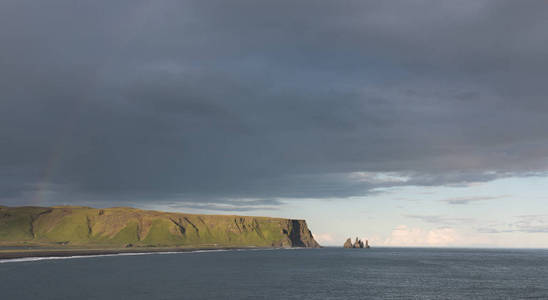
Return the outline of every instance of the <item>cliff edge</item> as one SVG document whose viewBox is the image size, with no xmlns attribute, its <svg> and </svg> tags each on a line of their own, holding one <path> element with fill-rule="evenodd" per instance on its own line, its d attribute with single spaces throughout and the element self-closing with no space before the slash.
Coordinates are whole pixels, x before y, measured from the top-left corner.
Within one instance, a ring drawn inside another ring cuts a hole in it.
<svg viewBox="0 0 548 300">
<path fill-rule="evenodd" d="M 0 206 L 0 245 L 78 246 L 89 247 L 175 247 L 179 246 L 198 247 L 237 247 L 241 246 L 274 247 L 304 247 L 315 248 L 319 247 L 305 221 L 279 218 L 217 215 L 203 215 L 152 211 L 123 207 L 99 209 L 84 207 L 61 206 L 57 207 L 10 207 Z"/>
</svg>

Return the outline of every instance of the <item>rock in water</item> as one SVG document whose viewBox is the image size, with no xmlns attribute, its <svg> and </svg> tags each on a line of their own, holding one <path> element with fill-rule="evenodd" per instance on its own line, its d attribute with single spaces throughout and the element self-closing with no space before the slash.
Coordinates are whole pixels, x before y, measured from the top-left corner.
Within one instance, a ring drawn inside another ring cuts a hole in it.
<svg viewBox="0 0 548 300">
<path fill-rule="evenodd" d="M 353 248 L 359 248 L 359 241 L 357 237 L 356 237 L 355 241 L 353 245 Z"/>
<path fill-rule="evenodd" d="M 351 238 L 348 238 L 344 244 L 343 248 L 370 248 L 369 243 L 368 245 L 368 240 L 365 241 L 365 244 L 363 241 L 356 237 L 355 241 L 353 244 Z"/>
<path fill-rule="evenodd" d="M 355 243 L 353 244 L 352 248 L 364 248 L 364 243 L 356 237 Z"/>
<path fill-rule="evenodd" d="M 350 238 L 348 238 L 344 244 L 344 246 L 342 247 L 347 248 L 352 248 L 353 246 Z"/>
</svg>

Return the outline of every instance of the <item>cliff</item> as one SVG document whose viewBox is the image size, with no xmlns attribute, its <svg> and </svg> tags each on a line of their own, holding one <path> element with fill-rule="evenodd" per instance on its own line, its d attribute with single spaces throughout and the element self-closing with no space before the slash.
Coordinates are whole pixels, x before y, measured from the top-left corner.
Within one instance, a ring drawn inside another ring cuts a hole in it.
<svg viewBox="0 0 548 300">
<path fill-rule="evenodd" d="M 246 246 L 269 247 L 319 247 L 307 226 L 306 221 L 277 218 L 216 215 L 203 215 L 150 211 L 123 207 L 100 209 L 84 207 L 9 207 L 0 206 L 0 245 L 61 245 L 91 247 L 173 247 L 177 246 L 200 247 L 233 247 Z"/>
</svg>

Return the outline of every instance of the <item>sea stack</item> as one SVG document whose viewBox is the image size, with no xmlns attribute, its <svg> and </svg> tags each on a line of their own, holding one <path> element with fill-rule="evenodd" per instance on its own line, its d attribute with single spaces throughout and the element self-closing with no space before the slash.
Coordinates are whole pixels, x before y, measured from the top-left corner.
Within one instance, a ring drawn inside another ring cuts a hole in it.
<svg viewBox="0 0 548 300">
<path fill-rule="evenodd" d="M 365 243 L 361 240 L 356 237 L 355 241 L 353 244 L 351 238 L 348 238 L 344 244 L 343 247 L 346 248 L 370 248 L 369 243 L 368 245 L 368 240 L 365 241 Z"/>
<path fill-rule="evenodd" d="M 363 248 L 363 242 L 356 237 L 355 243 L 353 244 L 353 248 Z"/>
<path fill-rule="evenodd" d="M 344 246 L 342 247 L 347 248 L 353 248 L 353 246 L 350 238 L 348 238 L 344 244 Z"/>
</svg>

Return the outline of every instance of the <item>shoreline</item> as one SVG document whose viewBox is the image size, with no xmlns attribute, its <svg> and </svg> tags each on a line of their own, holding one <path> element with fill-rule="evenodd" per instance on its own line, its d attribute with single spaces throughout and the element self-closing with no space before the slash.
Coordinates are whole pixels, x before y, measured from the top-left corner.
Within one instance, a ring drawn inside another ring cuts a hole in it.
<svg viewBox="0 0 548 300">
<path fill-rule="evenodd" d="M 161 248 L 138 248 L 128 249 L 124 248 L 114 249 L 35 249 L 23 251 L 11 250 L 0 250 L 0 260 L 5 260 L 27 258 L 63 257 L 80 256 L 108 255 L 125 254 L 140 254 L 138 253 L 147 254 L 154 253 L 177 252 L 191 252 L 198 251 L 221 250 L 238 250 L 261 249 L 277 249 L 270 247 L 204 247 L 178 248 L 163 247 Z"/>
</svg>

